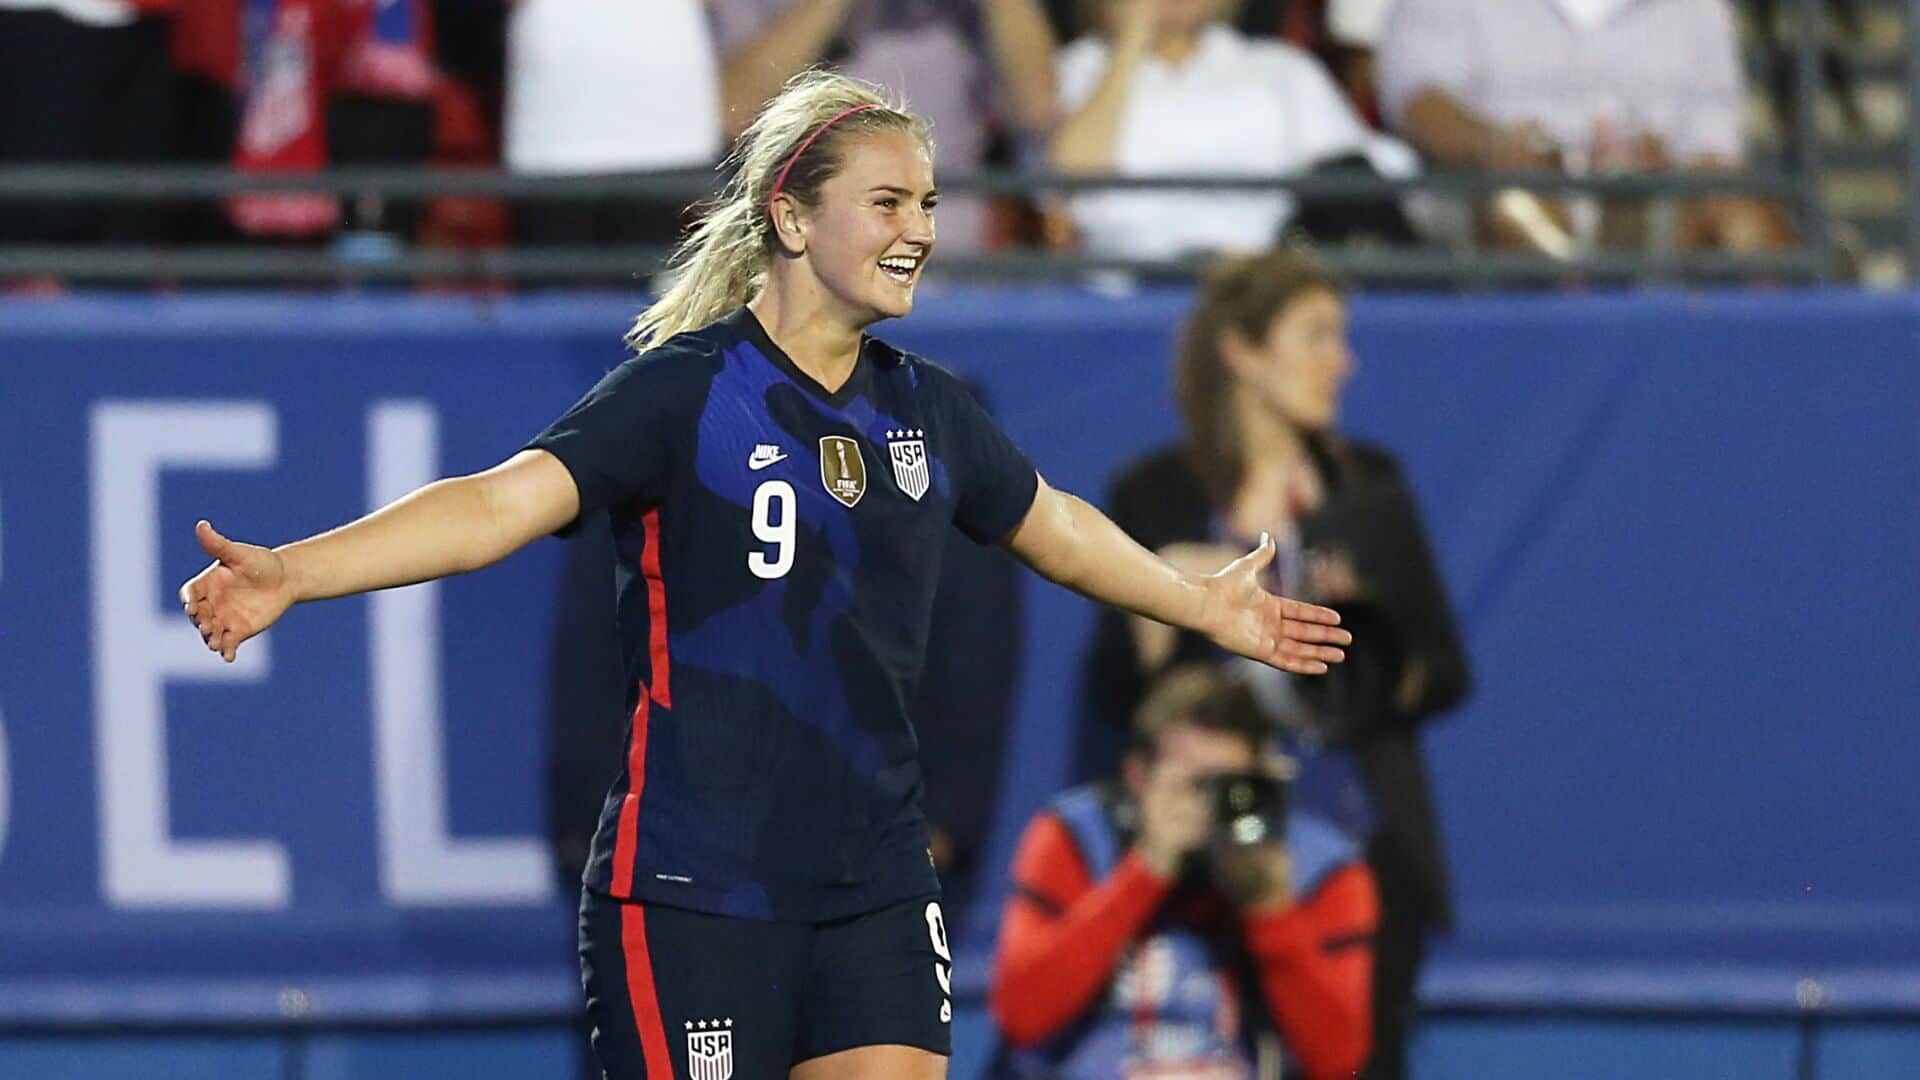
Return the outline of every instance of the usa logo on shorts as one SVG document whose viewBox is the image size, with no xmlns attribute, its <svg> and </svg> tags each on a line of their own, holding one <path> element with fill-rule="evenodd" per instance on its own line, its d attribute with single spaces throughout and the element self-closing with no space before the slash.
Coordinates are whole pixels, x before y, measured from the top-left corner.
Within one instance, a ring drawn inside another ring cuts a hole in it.
<svg viewBox="0 0 1920 1080">
<path fill-rule="evenodd" d="M 924 431 L 916 429 L 904 430 L 891 430 L 887 432 L 889 453 L 896 482 L 900 489 L 912 499 L 919 502 L 930 485 L 930 471 L 924 444 Z"/>
<path fill-rule="evenodd" d="M 733 1047 L 732 1019 L 687 1021 L 687 1028 L 689 1080 L 730 1080 L 733 1073 Z"/>
</svg>

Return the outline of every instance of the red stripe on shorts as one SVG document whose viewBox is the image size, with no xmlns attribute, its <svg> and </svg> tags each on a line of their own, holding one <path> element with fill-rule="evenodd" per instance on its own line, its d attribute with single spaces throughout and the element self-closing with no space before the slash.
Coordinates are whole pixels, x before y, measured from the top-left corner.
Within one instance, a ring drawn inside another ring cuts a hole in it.
<svg viewBox="0 0 1920 1080">
<path fill-rule="evenodd" d="M 625 962 L 627 987 L 643 1056 L 645 1075 L 650 1079 L 673 1080 L 672 1063 L 661 1016 L 646 933 L 643 906 L 636 904 L 621 904 L 622 943 Z"/>
</svg>

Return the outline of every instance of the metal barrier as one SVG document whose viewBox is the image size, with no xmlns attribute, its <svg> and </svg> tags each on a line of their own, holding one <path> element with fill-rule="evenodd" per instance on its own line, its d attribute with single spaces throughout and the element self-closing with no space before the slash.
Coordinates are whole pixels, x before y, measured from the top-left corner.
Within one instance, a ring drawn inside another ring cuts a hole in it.
<svg viewBox="0 0 1920 1080">
<path fill-rule="evenodd" d="M 942 177 L 944 192 L 1041 198 L 1095 190 L 1173 190 L 1208 192 L 1286 192 L 1300 198 L 1342 203 L 1422 195 L 1471 198 L 1507 191 L 1664 199 L 1735 193 L 1773 197 L 1796 209 L 1802 240 L 1794 249 L 1762 254 L 1678 253 L 1667 243 L 1639 252 L 1604 252 L 1572 258 L 1462 247 L 1337 247 L 1322 253 L 1334 268 L 1363 283 L 1485 285 L 1585 278 L 1719 280 L 1759 277 L 1811 280 L 1827 276 L 1818 195 L 1800 176 L 1782 174 L 1699 174 L 1582 176 L 1445 172 L 1400 181 L 1364 176 L 1314 175 L 1274 179 L 1214 176 L 1096 177 L 988 170 Z M 266 247 L 0 247 L 0 276 L 46 274 L 120 283 L 155 280 L 185 282 L 390 281 L 429 277 L 517 279 L 550 275 L 620 282 L 649 277 L 665 266 L 667 248 L 397 249 L 362 257 L 343 247 L 291 251 Z M 488 170 L 356 169 L 301 175 L 256 175 L 215 168 L 29 167 L 0 170 L 0 201 L 147 203 L 271 192 L 402 199 L 452 195 L 560 201 L 649 196 L 694 202 L 712 194 L 717 176 L 707 170 L 597 177 L 533 177 Z M 1206 264 L 1204 258 L 1146 260 L 1028 249 L 940 257 L 929 270 L 950 278 L 1027 280 L 1118 273 L 1149 279 L 1188 279 Z"/>
</svg>

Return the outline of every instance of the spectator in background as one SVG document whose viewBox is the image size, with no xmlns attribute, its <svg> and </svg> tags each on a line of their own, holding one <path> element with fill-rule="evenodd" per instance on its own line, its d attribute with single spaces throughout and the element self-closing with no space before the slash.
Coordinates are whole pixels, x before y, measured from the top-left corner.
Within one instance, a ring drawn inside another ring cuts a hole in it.
<svg viewBox="0 0 1920 1080">
<path fill-rule="evenodd" d="M 600 176 L 709 167 L 723 155 L 720 70 L 702 0 L 516 0 L 510 15 L 504 129 L 504 162 L 514 172 L 542 175 Z M 678 238 L 688 197 L 684 194 L 588 200 L 526 200 L 516 208 L 515 239 L 527 245 L 670 244 Z"/>
<path fill-rule="evenodd" d="M 1043 136 L 1053 122 L 1053 35 L 1037 0 L 711 0 L 724 67 L 726 123 L 730 135 L 745 125 L 794 73 L 823 61 L 852 76 L 888 88 L 929 121 L 944 166 L 969 172 L 985 164 L 996 125 L 1015 138 Z M 943 251 L 976 251 L 990 240 L 987 201 L 976 196 L 943 195 L 939 212 L 939 238 Z"/>
<path fill-rule="evenodd" d="M 1503 170 L 1590 172 L 1708 171 L 1738 169 L 1743 161 L 1744 78 L 1732 8 L 1726 0 L 1394 0 L 1379 50 L 1379 73 L 1384 114 L 1428 159 L 1448 166 Z M 1501 202 L 1488 222 L 1496 239 L 1553 250 L 1646 244 L 1645 216 L 1633 205 L 1616 201 L 1611 213 L 1588 199 L 1547 203 L 1541 216 Z M 1788 243 L 1788 227 L 1777 206 L 1750 197 L 1718 196 L 1692 200 L 1678 220 L 1675 240 L 1680 247 L 1753 251 Z"/>
<path fill-rule="evenodd" d="M 437 70 L 433 93 L 434 129 L 429 166 L 436 168 L 498 168 L 501 162 L 500 129 L 504 84 L 506 14 L 511 0 L 430 0 L 434 29 L 434 63 Z M 422 248 L 496 248 L 506 243 L 511 233 L 507 201 L 490 196 L 442 193 L 428 198 L 416 239 Z"/>
<path fill-rule="evenodd" d="M 1283 34 L 1289 41 L 1318 55 L 1337 79 L 1358 112 L 1371 126 L 1378 127 L 1380 122 L 1375 65 L 1375 53 L 1393 0 L 1292 0 L 1284 5 Z"/>
<path fill-rule="evenodd" d="M 1306 801 L 1345 825 L 1368 824 L 1367 856 L 1381 893 L 1381 924 L 1375 952 L 1372 1079 L 1405 1076 L 1404 1050 L 1427 936 L 1452 920 L 1447 873 L 1419 737 L 1423 723 L 1460 702 L 1468 692 L 1469 670 L 1412 494 L 1394 458 L 1382 448 L 1348 440 L 1334 431 L 1341 391 L 1354 366 L 1346 338 L 1346 304 L 1340 284 L 1300 253 L 1284 252 L 1222 261 L 1205 280 L 1184 329 L 1174 380 L 1187 435 L 1183 443 L 1154 451 L 1122 470 L 1106 503 L 1114 520 L 1138 542 L 1191 571 L 1211 572 L 1231 561 L 1234 545 L 1268 531 L 1278 543 L 1273 588 L 1336 606 L 1355 637 L 1345 665 L 1313 685 L 1246 672 L 1271 716 L 1300 720 L 1297 740 L 1324 750 L 1303 764 L 1321 797 Z M 1131 715 L 1156 671 L 1183 660 L 1231 661 L 1201 641 L 1147 620 L 1103 616 L 1089 659 L 1081 776 L 1110 770 L 1121 719 Z M 1365 816 L 1350 809 L 1358 793 Z"/>
<path fill-rule="evenodd" d="M 409 0 L 377 5 L 371 0 L 193 0 L 178 7 L 171 43 L 180 119 L 180 161 L 261 171 L 312 171 L 329 166 L 493 166 L 499 159 L 496 139 L 504 0 Z M 348 250 L 375 257 L 410 239 L 425 247 L 496 247 L 506 235 L 504 206 L 492 197 L 441 194 L 422 201 L 356 196 L 343 205 L 335 197 L 270 193 L 236 200 L 192 200 L 180 208 L 175 231 L 186 242 L 217 245 L 248 239 L 300 243 L 326 241 L 346 225 Z"/>
<path fill-rule="evenodd" d="M 175 17 L 170 46 L 175 76 L 180 135 L 176 155 L 180 162 L 204 166 L 230 166 L 239 124 L 240 99 L 237 90 L 242 57 L 241 0 L 198 0 L 183 6 Z M 240 238 L 221 200 L 195 200 L 183 206 L 180 216 L 180 237 L 188 243 L 229 244 Z"/>
<path fill-rule="evenodd" d="M 1142 1076 L 1241 1077 L 1279 1075 L 1263 1067 L 1275 1041 L 1290 1075 L 1318 1078 L 1350 1077 L 1367 1056 L 1370 943 L 1376 920 L 1375 884 L 1350 839 L 1310 813 L 1251 802 L 1224 821 L 1210 798 L 1212 785 L 1254 774 L 1276 779 L 1284 773 L 1265 751 L 1267 726 L 1249 690 L 1214 667 L 1198 665 L 1168 673 L 1140 707 L 1120 781 L 1072 789 L 1033 819 L 1020 843 L 992 977 L 989 1004 L 1006 1042 L 995 1070 L 998 1076 L 1087 1080 Z"/>
<path fill-rule="evenodd" d="M 1058 65 L 1061 122 L 1051 140 L 1049 158 L 1054 170 L 1072 174 L 1138 176 L 1205 173 L 1224 176 L 1285 177 L 1324 167 L 1357 167 L 1390 175 L 1410 175 L 1418 165 L 1408 148 L 1369 131 L 1316 58 L 1280 40 L 1251 38 L 1227 23 L 1223 0 L 1105 0 L 1103 35 L 1079 38 L 1060 53 Z M 1285 192 L 1207 193 L 1153 191 L 1085 194 L 1067 200 L 1073 242 L 1094 253 L 1141 258 L 1168 258 L 1199 251 L 1257 252 L 1274 244 L 1299 205 Z M 1391 240 L 1411 239 L 1403 220 L 1384 229 Z"/>
<path fill-rule="evenodd" d="M 171 44 L 186 135 L 181 148 L 182 159 L 207 164 L 230 163 L 240 171 L 306 173 L 337 167 L 425 164 L 433 147 L 435 126 L 432 11 L 424 0 L 192 0 L 181 5 Z M 360 232 L 412 235 L 420 206 L 411 200 L 393 204 L 372 195 L 342 201 L 325 193 L 249 193 L 226 200 L 224 221 L 203 212 L 189 217 L 186 233 L 196 240 L 217 241 L 234 234 L 269 240 L 311 241 L 329 238 L 343 225 Z"/>
<path fill-rule="evenodd" d="M 1278 37 L 1319 57 L 1340 83 L 1357 110 L 1371 126 L 1379 127 L 1372 58 L 1391 0 L 1231 0 L 1226 5 L 1235 27 L 1252 38 Z M 1106 0 L 1045 0 L 1045 9 L 1059 39 L 1070 40 L 1101 29 L 1100 9 Z"/>
<path fill-rule="evenodd" d="M 171 159 L 176 130 L 167 46 L 174 0 L 0 0 L 0 166 L 74 164 L 152 165 Z M 42 204 L 0 201 L 0 244 L 149 243 L 167 239 L 166 217 L 136 204 L 93 205 L 68 202 Z"/>
<path fill-rule="evenodd" d="M 240 11 L 239 125 L 233 159 L 236 169 L 252 172 L 313 172 L 336 166 L 424 164 L 431 149 L 432 112 L 429 100 L 433 78 L 430 18 L 423 3 L 407 0 L 377 6 L 354 0 L 245 0 Z M 229 215 L 242 232 L 255 236 L 301 238 L 330 234 L 344 220 L 339 202 L 327 194 L 244 194 L 228 200 Z M 351 224 L 359 230 L 410 233 L 415 211 L 410 204 L 397 216 L 379 197 L 365 197 L 352 210 Z"/>
</svg>

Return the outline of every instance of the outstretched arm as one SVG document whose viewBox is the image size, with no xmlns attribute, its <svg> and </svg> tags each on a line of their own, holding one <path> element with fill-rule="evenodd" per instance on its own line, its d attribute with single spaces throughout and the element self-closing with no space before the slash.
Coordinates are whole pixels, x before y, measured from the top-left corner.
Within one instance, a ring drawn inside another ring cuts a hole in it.
<svg viewBox="0 0 1920 1080">
<path fill-rule="evenodd" d="M 422 582 L 478 569 L 567 524 L 578 512 L 579 494 L 573 477 L 557 458 L 543 450 L 528 450 L 485 472 L 434 482 L 357 521 L 325 533 L 273 549 L 232 541 L 202 520 L 195 531 L 204 550 L 215 562 L 182 586 L 178 597 L 210 649 L 232 663 L 241 643 L 271 626 L 292 604 Z"/>
<path fill-rule="evenodd" d="M 1337 626 L 1341 618 L 1333 610 L 1273 595 L 1261 586 L 1257 577 L 1275 555 L 1271 538 L 1215 575 L 1184 572 L 1140 546 L 1092 505 L 1041 482 L 1030 509 L 1009 540 L 1009 549 L 1044 577 L 1096 600 L 1165 623 L 1202 633 L 1225 649 L 1298 674 L 1320 674 L 1345 657 L 1341 647 L 1351 642 L 1351 634 Z"/>
</svg>

